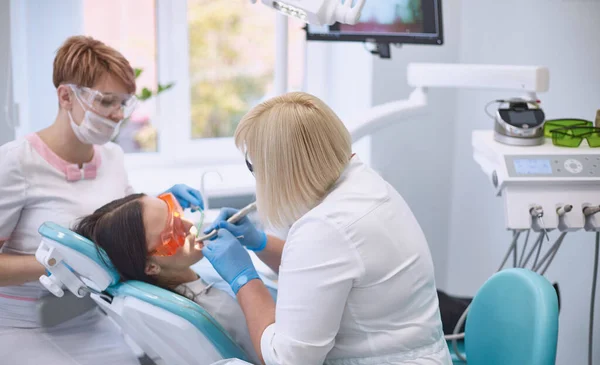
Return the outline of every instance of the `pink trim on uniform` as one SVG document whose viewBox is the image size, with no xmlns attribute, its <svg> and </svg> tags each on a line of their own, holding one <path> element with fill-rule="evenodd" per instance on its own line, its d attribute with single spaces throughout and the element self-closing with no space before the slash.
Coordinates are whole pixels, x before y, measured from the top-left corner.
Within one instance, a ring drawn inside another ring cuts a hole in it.
<svg viewBox="0 0 600 365">
<path fill-rule="evenodd" d="M 64 160 L 48 147 L 46 143 L 41 139 L 37 133 L 33 133 L 26 136 L 26 138 L 39 155 L 52 166 L 64 173 L 68 181 L 76 181 L 84 179 L 96 179 L 97 171 L 101 164 L 101 158 L 99 150 L 97 146 L 94 146 L 94 155 L 92 159 L 89 163 L 84 163 L 82 169 L 79 168 L 77 164 L 70 163 Z"/>
<path fill-rule="evenodd" d="M 12 299 L 14 300 L 25 301 L 34 302 L 38 300 L 39 299 L 26 297 L 21 297 L 9 295 L 3 294 L 0 293 L 0 298 Z"/>
</svg>

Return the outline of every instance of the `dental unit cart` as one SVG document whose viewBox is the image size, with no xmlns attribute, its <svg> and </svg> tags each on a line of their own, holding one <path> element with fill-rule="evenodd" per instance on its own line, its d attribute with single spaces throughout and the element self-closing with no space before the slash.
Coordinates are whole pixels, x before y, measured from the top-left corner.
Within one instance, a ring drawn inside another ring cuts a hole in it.
<svg viewBox="0 0 600 365">
<path fill-rule="evenodd" d="M 598 207 L 600 203 L 600 149 L 583 146 L 576 148 L 565 148 L 554 146 L 549 139 L 542 145 L 525 147 L 505 145 L 494 140 L 493 131 L 478 130 L 473 132 L 472 139 L 475 160 L 490 179 L 498 195 L 503 197 L 505 209 L 505 225 L 507 229 L 518 230 L 533 229 L 537 231 L 552 229 L 558 229 L 562 232 L 570 232 L 582 229 L 589 231 L 600 231 L 600 215 L 591 213 L 590 207 Z M 560 216 L 556 211 L 566 207 L 569 212 L 561 211 Z"/>
<path fill-rule="evenodd" d="M 600 243 L 600 148 L 590 148 L 585 142 L 577 148 L 556 147 L 549 138 L 542 145 L 525 147 L 502 144 L 494 139 L 494 130 L 475 130 L 472 134 L 473 157 L 488 177 L 496 191 L 497 196 L 502 196 L 504 203 L 505 227 L 513 232 L 512 242 L 500 267 L 502 268 L 512 253 L 514 267 L 526 267 L 531 260 L 533 264 L 531 269 L 544 275 L 552 262 L 567 233 L 582 230 L 595 233 L 595 252 L 588 331 L 588 364 L 592 364 L 595 297 L 598 269 L 598 262 Z M 561 233 L 552 246 L 540 257 L 542 243 L 550 230 L 557 230 Z M 530 231 L 538 232 L 538 237 L 530 251 L 526 251 Z M 517 246 L 520 235 L 526 231 L 527 235 L 519 259 Z M 456 341 L 452 343 L 456 349 Z"/>
</svg>

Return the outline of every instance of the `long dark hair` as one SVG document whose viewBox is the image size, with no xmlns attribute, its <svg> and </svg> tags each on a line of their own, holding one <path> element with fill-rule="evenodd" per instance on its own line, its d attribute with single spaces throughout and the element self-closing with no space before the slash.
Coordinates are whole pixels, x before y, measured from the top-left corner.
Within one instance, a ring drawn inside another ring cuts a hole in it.
<svg viewBox="0 0 600 365">
<path fill-rule="evenodd" d="M 115 200 L 98 209 L 92 214 L 81 218 L 73 228 L 73 231 L 89 239 L 104 250 L 123 280 L 137 280 L 155 284 L 157 280 L 145 273 L 148 254 L 145 230 L 143 220 L 143 207 L 140 200 L 145 194 L 133 194 L 123 198 Z"/>
</svg>

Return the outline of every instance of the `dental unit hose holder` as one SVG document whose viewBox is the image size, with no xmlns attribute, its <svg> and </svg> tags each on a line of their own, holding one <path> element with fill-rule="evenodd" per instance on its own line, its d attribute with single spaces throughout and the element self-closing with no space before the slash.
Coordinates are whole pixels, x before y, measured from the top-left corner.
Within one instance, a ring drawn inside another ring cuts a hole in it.
<svg viewBox="0 0 600 365">
<path fill-rule="evenodd" d="M 600 232 L 600 214 L 598 214 L 600 211 L 600 206 L 596 205 L 591 205 L 583 207 L 582 212 L 585 218 L 585 224 L 584 229 L 589 232 Z"/>
<path fill-rule="evenodd" d="M 544 233 L 548 241 L 549 241 L 549 239 L 545 225 L 543 220 L 544 212 L 542 207 L 538 205 L 534 205 L 536 206 L 531 207 L 529 211 L 530 214 L 532 218 L 532 225 L 535 230 L 536 226 Z"/>
</svg>

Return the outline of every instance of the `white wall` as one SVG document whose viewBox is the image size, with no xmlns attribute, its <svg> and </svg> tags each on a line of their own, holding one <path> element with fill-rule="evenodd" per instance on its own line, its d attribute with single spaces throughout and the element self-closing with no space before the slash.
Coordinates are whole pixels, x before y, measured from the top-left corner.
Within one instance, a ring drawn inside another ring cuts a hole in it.
<svg viewBox="0 0 600 365">
<path fill-rule="evenodd" d="M 411 207 L 427 237 L 435 266 L 437 287 L 443 288 L 447 287 L 448 227 L 448 213 L 450 209 L 451 178 L 453 142 L 454 120 L 456 101 L 456 90 L 429 90 L 429 110 L 426 116 L 407 122 L 402 122 L 378 133 L 372 137 L 372 159 L 374 167 L 397 189 Z M 445 40 L 444 46 L 416 46 L 406 45 L 401 48 L 392 48 L 392 60 L 387 60 L 376 58 L 374 62 L 373 89 L 373 104 L 377 105 L 391 101 L 406 98 L 412 89 L 407 84 L 406 69 L 408 62 L 439 62 L 450 63 L 457 62 L 460 33 L 460 0 L 444 0 L 443 5 L 443 13 Z"/>
<path fill-rule="evenodd" d="M 63 0 L 59 2 L 43 0 L 30 0 L 26 1 L 12 0 L 11 4 L 15 7 L 12 12 L 13 43 L 15 55 L 14 74 L 19 75 L 18 80 L 15 84 L 15 101 L 20 104 L 21 114 L 20 122 L 22 126 L 20 135 L 44 128 L 53 123 L 58 109 L 56 93 L 52 80 L 53 61 L 57 50 L 67 37 L 80 33 L 82 29 L 82 2 L 78 0 Z"/>
<path fill-rule="evenodd" d="M 4 109 L 6 105 L 7 97 L 6 93 L 11 91 L 7 88 L 8 82 L 8 75 L 10 40 L 10 1 L 0 1 L 0 146 L 14 138 L 14 131 L 10 124 Z"/>
<path fill-rule="evenodd" d="M 365 51 L 361 43 L 319 42 L 312 41 L 307 43 L 305 91 L 322 99 L 332 108 L 345 123 L 353 123 L 356 117 L 373 106 L 374 59 L 369 53 Z M 367 164 L 371 164 L 371 136 L 366 136 L 353 145 L 353 151 L 358 154 L 361 160 Z"/>
<path fill-rule="evenodd" d="M 600 1 L 518 0 L 479 0 L 464 2 L 461 10 L 460 63 L 528 64 L 548 66 L 551 74 L 550 91 L 540 95 L 547 117 L 579 117 L 593 120 L 596 109 L 600 108 Z M 453 137 L 455 138 L 450 222 L 450 242 L 448 260 L 448 281 L 450 292 L 472 295 L 496 269 L 508 246 L 511 234 L 504 230 L 503 206 L 500 198 L 496 198 L 488 181 L 472 159 L 471 134 L 472 129 L 492 128 L 492 121 L 483 113 L 483 106 L 493 98 L 510 95 L 479 91 L 460 91 L 458 97 L 458 110 Z M 549 280 L 559 282 L 562 296 L 557 364 L 586 364 L 589 302 L 593 261 L 593 237 L 589 234 L 579 233 L 569 235 L 547 274 Z M 596 350 L 594 363 L 600 363 L 600 350 Z M 600 321 L 596 321 L 596 336 L 600 336 Z M 596 313 L 600 309 L 597 302 Z"/>
</svg>

